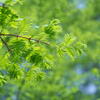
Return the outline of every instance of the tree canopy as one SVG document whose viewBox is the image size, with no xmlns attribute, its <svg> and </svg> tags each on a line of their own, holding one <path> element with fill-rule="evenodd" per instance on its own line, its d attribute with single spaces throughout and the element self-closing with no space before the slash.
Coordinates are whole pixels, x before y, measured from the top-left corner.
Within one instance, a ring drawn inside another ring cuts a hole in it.
<svg viewBox="0 0 100 100">
<path fill-rule="evenodd" d="M 99 100 L 100 96 L 99 97 L 100 87 L 99 83 L 100 79 L 99 77 L 100 59 L 100 28 L 99 30 L 100 22 L 100 1 L 98 0 L 66 0 L 1 0 L 0 7 L 0 100 Z"/>
</svg>

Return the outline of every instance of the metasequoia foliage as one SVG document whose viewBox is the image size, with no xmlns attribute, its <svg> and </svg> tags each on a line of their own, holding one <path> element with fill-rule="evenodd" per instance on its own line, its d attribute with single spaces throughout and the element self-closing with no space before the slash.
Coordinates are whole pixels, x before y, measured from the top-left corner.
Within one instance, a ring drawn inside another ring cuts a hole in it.
<svg viewBox="0 0 100 100">
<path fill-rule="evenodd" d="M 40 80 L 44 77 L 45 73 L 45 71 L 51 69 L 55 60 L 54 59 L 55 55 L 57 57 L 61 57 L 66 55 L 66 54 L 70 56 L 73 59 L 84 52 L 84 47 L 85 49 L 86 45 L 77 40 L 77 38 L 69 34 L 68 34 L 64 36 L 64 41 L 61 37 L 61 41 L 57 41 L 59 40 L 56 38 L 60 37 L 62 30 L 60 23 L 61 22 L 57 19 L 52 20 L 50 23 L 41 26 L 37 26 L 33 27 L 33 23 L 30 19 L 24 18 L 20 18 L 18 14 L 14 11 L 14 8 L 13 8 L 16 3 L 21 3 L 20 0 L 15 1 L 11 0 L 8 0 L 4 3 L 6 4 L 0 4 L 0 49 L 0 85 L 2 85 L 11 79 L 23 80 L 27 81 Z"/>
</svg>

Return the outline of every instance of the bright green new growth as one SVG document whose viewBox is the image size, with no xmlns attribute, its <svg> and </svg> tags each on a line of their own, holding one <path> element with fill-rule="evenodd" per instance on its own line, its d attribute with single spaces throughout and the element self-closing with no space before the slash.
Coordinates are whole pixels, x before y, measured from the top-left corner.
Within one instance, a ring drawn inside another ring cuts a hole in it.
<svg viewBox="0 0 100 100">
<path fill-rule="evenodd" d="M 80 56 L 83 52 L 84 54 L 85 47 L 86 49 L 86 44 L 80 43 L 82 42 L 77 41 L 76 37 L 71 36 L 71 35 L 67 34 L 68 35 L 65 35 L 64 43 L 63 41 L 59 46 L 58 44 L 58 52 L 61 56 L 62 55 L 66 53 L 67 54 L 74 60 L 75 57 L 78 56 Z"/>
<path fill-rule="evenodd" d="M 84 48 L 86 48 L 86 45 L 78 41 L 76 37 L 75 37 L 70 34 L 66 34 L 64 37 L 64 41 L 58 41 L 57 38 L 61 36 L 62 28 L 60 24 L 60 21 L 57 19 L 52 20 L 51 22 L 45 25 L 39 26 L 38 28 L 32 29 L 32 21 L 26 18 L 20 18 L 17 14 L 13 9 L 14 4 L 15 4 L 21 1 L 19 0 L 16 1 L 16 2 L 12 0 L 7 0 L 5 4 L 2 4 L 2 6 L 0 6 L 0 49 L 0 71 L 1 69 L 0 76 L 0 85 L 2 85 L 4 84 L 11 79 L 20 80 L 25 80 L 25 82 L 33 81 L 37 80 L 41 80 L 45 75 L 45 70 L 47 70 L 51 69 L 55 60 L 54 61 L 55 56 L 59 57 L 59 55 L 61 55 L 60 57 L 65 56 L 66 53 L 68 55 L 73 59 L 84 52 Z"/>
</svg>

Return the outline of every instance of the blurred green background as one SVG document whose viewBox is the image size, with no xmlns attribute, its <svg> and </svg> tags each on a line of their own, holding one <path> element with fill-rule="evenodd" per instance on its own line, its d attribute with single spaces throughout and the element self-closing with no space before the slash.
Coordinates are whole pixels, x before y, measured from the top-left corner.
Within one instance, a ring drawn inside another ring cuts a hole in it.
<svg viewBox="0 0 100 100">
<path fill-rule="evenodd" d="M 56 61 L 55 66 L 51 71 L 46 71 L 47 75 L 45 79 L 41 82 L 37 82 L 34 86 L 23 85 L 19 88 L 17 84 L 20 84 L 13 81 L 12 80 L 9 84 L 2 86 L 4 87 L 0 87 L 0 100 L 96 100 L 100 100 L 100 0 L 23 0 L 23 5 L 16 5 L 14 8 L 19 15 L 23 18 L 27 18 L 28 20 L 32 20 L 33 24 L 33 28 L 37 28 L 41 25 L 48 23 L 50 20 L 55 19 L 59 19 L 64 30 L 61 35 L 62 36 L 67 33 L 71 33 L 78 37 L 83 42 L 87 43 L 87 47 L 86 54 L 84 54 L 80 57 L 73 61 L 71 59 L 64 57 L 60 59 L 57 59 L 57 63 Z M 18 88 L 20 90 L 19 94 L 19 99 L 17 97 Z M 0 0 L 0 2 L 5 2 L 5 0 Z"/>
</svg>

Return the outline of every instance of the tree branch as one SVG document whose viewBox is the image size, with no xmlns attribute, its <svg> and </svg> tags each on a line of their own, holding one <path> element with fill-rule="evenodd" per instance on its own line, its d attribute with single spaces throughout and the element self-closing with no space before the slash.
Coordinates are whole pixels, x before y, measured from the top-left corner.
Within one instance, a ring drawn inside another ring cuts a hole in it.
<svg viewBox="0 0 100 100">
<path fill-rule="evenodd" d="M 29 40 L 33 40 L 38 43 L 42 43 L 47 45 L 51 45 L 49 43 L 36 39 L 30 38 L 32 37 L 27 37 L 19 35 L 13 34 L 2 34 L 1 32 L 0 36 L 9 36 L 22 38 Z"/>
<path fill-rule="evenodd" d="M 2 42 L 6 47 L 8 51 L 8 53 L 9 51 L 11 55 L 12 53 L 12 52 L 7 43 L 6 44 L 6 40 L 5 42 L 4 40 L 0 35 L 0 38 Z"/>
</svg>

